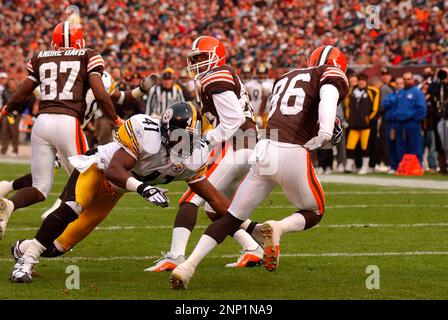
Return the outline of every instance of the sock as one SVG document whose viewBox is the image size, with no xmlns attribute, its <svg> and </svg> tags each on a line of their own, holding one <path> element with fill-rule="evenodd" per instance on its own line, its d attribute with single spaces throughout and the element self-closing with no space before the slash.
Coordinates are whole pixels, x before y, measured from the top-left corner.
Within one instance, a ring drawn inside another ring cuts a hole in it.
<svg viewBox="0 0 448 320">
<path fill-rule="evenodd" d="M 23 253 L 25 253 L 27 250 L 32 240 L 27 240 L 29 239 L 22 241 L 19 246 L 19 250 Z"/>
<path fill-rule="evenodd" d="M 54 240 L 58 238 L 70 223 L 78 218 L 78 216 L 72 208 L 65 203 L 63 203 L 60 207 L 51 213 L 43 222 L 35 237 L 43 246 L 48 247 L 52 244 Z"/>
<path fill-rule="evenodd" d="M 293 213 L 293 214 L 287 217 L 280 221 L 279 222 L 280 225 L 282 230 L 282 234 L 292 232 L 297 232 L 302 231 L 305 229 L 306 221 L 303 215 L 298 213 Z"/>
<path fill-rule="evenodd" d="M 207 235 L 203 234 L 205 235 L 202 235 L 197 245 L 190 256 L 188 258 L 185 262 L 186 263 L 190 263 L 188 264 L 192 265 L 195 269 L 199 264 L 213 249 L 213 248 L 217 246 L 217 242 L 211 237 Z"/>
<path fill-rule="evenodd" d="M 181 256 L 185 256 L 185 253 L 191 231 L 186 228 L 182 227 L 175 227 L 173 229 L 171 245 L 170 253 L 175 257 Z"/>
<path fill-rule="evenodd" d="M 50 246 L 46 248 L 46 250 L 40 255 L 43 257 L 51 258 L 53 257 L 57 257 L 64 254 L 66 252 L 58 243 L 56 239 Z"/>
<path fill-rule="evenodd" d="M 259 246 L 258 244 L 245 230 L 239 229 L 234 233 L 232 237 L 243 247 L 243 250 L 255 250 Z"/>
<path fill-rule="evenodd" d="M 39 258 L 42 253 L 43 252 L 44 252 L 46 248 L 38 241 L 36 239 L 32 239 L 29 244 L 27 251 L 25 252 L 23 257 L 26 258 L 26 257 L 30 257 L 36 260 Z"/>
<path fill-rule="evenodd" d="M 32 176 L 30 172 L 29 174 L 28 174 L 17 179 L 12 182 L 12 186 L 13 190 L 17 190 L 15 191 L 22 189 L 26 187 L 31 187 L 32 185 Z"/>
<path fill-rule="evenodd" d="M 15 210 L 25 207 L 29 206 L 38 202 L 44 201 L 46 199 L 42 192 L 37 189 L 38 188 L 30 187 L 26 187 L 17 191 L 10 199 L 14 204 Z"/>
</svg>

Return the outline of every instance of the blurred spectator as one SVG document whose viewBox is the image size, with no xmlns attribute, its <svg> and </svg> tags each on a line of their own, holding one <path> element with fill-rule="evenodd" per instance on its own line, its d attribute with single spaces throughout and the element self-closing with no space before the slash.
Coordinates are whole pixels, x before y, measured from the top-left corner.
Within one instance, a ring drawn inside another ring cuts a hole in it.
<svg viewBox="0 0 448 320">
<path fill-rule="evenodd" d="M 150 91 L 148 95 L 148 99 L 146 105 L 146 109 L 145 113 L 154 117 L 161 117 L 167 107 L 174 103 L 179 102 L 185 101 L 182 91 L 182 89 L 179 85 L 175 83 L 175 70 L 171 68 L 167 68 L 162 71 L 161 76 L 160 84 L 153 86 Z"/>
<path fill-rule="evenodd" d="M 0 153 L 4 156 L 6 154 L 9 144 L 12 143 L 13 150 L 12 153 L 13 156 L 17 156 L 18 152 L 19 132 L 19 125 L 21 114 L 24 110 L 24 106 L 14 111 L 10 115 L 2 117 L 2 129 L 1 131 L 2 145 Z M 13 79 L 9 79 L 3 92 L 2 97 L 2 101 L 5 105 L 15 92 L 17 89 L 17 82 Z"/>
<path fill-rule="evenodd" d="M 368 85 L 367 81 L 367 77 L 364 73 L 358 76 L 357 85 L 350 89 L 345 100 L 345 116 L 348 122 L 350 130 L 348 134 L 346 147 L 347 149 L 347 161 L 345 171 L 352 172 L 355 162 L 355 149 L 360 141 L 362 152 L 362 166 L 358 173 L 363 174 L 369 173 L 369 165 L 368 144 L 371 130 L 370 128 L 370 124 L 377 114 L 379 102 L 379 90 L 372 86 Z"/>
<path fill-rule="evenodd" d="M 0 106 L 2 106 L 6 104 L 6 101 L 4 104 L 3 97 L 3 93 L 6 87 L 6 85 L 8 77 L 7 73 L 3 72 L 1 72 L 0 75 Z"/>
<path fill-rule="evenodd" d="M 434 134 L 435 145 L 438 155 L 438 161 L 441 173 L 444 174 L 448 174 L 447 165 L 447 161 L 448 141 L 446 141 L 448 136 L 448 71 L 446 68 L 438 71 L 436 81 L 432 83 L 428 90 L 427 97 L 428 95 L 428 108 L 433 115 L 432 119 L 435 127 Z"/>
<path fill-rule="evenodd" d="M 191 78 L 188 73 L 186 69 L 182 69 L 180 73 L 179 79 L 177 83 L 178 83 L 182 90 L 182 91 L 185 101 L 192 101 L 195 97 L 195 84 L 194 79 Z"/>
<path fill-rule="evenodd" d="M 421 131 L 421 125 L 426 116 L 426 106 L 425 97 L 421 90 L 416 87 L 412 72 L 406 72 L 402 75 L 405 87 L 399 90 L 394 94 L 390 94 L 384 101 L 384 105 L 386 112 L 386 118 L 389 123 L 394 125 L 390 133 L 396 145 L 396 154 L 390 155 L 391 161 L 391 166 L 393 170 L 397 170 L 399 163 L 405 154 L 416 154 L 421 164 L 422 163 L 423 147 L 423 143 Z"/>
<path fill-rule="evenodd" d="M 380 101 L 378 111 L 378 126 L 377 124 L 378 131 L 376 143 L 377 161 L 378 167 L 375 169 L 380 172 L 387 172 L 390 167 L 390 161 L 388 155 L 387 144 L 386 121 L 385 116 L 384 101 L 386 97 L 394 92 L 394 90 L 391 84 L 392 78 L 390 73 L 387 68 L 383 68 L 381 71 L 379 87 L 380 93 Z"/>
<path fill-rule="evenodd" d="M 437 172 L 437 155 L 435 139 L 435 133 L 437 129 L 437 112 L 436 105 L 431 102 L 431 98 L 429 89 L 433 82 L 433 73 L 431 68 L 428 67 L 423 70 L 423 80 L 418 86 L 422 91 L 425 95 L 426 99 L 426 105 L 427 109 L 426 118 L 423 125 L 424 133 L 423 139 L 424 143 L 423 145 L 424 155 L 427 149 L 427 154 L 426 159 L 423 160 L 423 164 L 425 169 L 431 172 Z"/>
<path fill-rule="evenodd" d="M 123 66 L 124 74 L 153 70 L 159 70 L 168 64 L 177 70 L 185 68 L 184 50 L 188 49 L 198 34 L 211 35 L 223 41 L 228 51 L 228 64 L 239 67 L 247 63 L 254 65 L 266 63 L 270 69 L 300 67 L 313 48 L 324 44 L 337 45 L 345 52 L 350 64 L 442 64 L 446 58 L 448 41 L 447 24 L 447 2 L 436 0 L 425 1 L 423 6 L 411 1 L 389 1 L 375 2 L 381 11 L 380 29 L 372 30 L 364 26 L 367 16 L 366 7 L 372 3 L 364 1 L 298 1 L 246 0 L 242 1 L 174 0 L 150 1 L 124 0 L 80 0 L 75 2 L 80 7 L 87 45 L 103 53 L 107 66 L 111 68 Z M 49 45 L 51 41 L 51 32 L 55 25 L 61 22 L 67 1 L 42 0 L 38 1 L 1 1 L 0 50 L 0 69 L 18 75 L 20 80 L 26 76 L 25 61 L 29 59 L 34 51 Z"/>
</svg>

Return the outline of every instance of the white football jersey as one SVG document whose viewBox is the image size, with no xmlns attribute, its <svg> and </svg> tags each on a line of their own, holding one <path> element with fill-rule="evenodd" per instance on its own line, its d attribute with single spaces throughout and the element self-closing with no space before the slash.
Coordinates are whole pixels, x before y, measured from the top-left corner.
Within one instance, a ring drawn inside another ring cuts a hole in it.
<svg viewBox="0 0 448 320">
<path fill-rule="evenodd" d="M 245 81 L 245 86 L 249 94 L 251 103 L 255 114 L 259 114 L 263 96 L 263 92 L 262 83 L 257 80 L 253 79 L 246 82 Z"/>
<path fill-rule="evenodd" d="M 92 118 L 94 115 L 96 119 L 103 115 L 102 110 L 98 108 L 98 105 L 94 96 L 93 92 L 90 88 L 86 94 L 86 105 L 87 105 L 84 118 L 84 121 L 81 127 L 84 128 Z M 115 90 L 115 82 L 112 77 L 108 72 L 104 71 L 102 76 L 102 80 L 106 91 L 111 96 Z"/>
<path fill-rule="evenodd" d="M 136 164 L 131 172 L 138 180 L 152 184 L 167 184 L 174 180 L 183 180 L 190 184 L 204 179 L 207 168 L 207 157 L 205 156 L 197 163 L 189 163 L 189 159 L 181 161 L 174 161 L 169 151 L 162 142 L 160 124 L 160 120 L 146 115 L 140 114 L 132 117 L 126 121 L 124 125 L 120 127 L 115 137 L 115 141 L 105 145 L 98 147 L 97 162 L 100 168 L 106 168 L 109 164 L 114 154 L 118 149 L 122 148 L 137 160 Z"/>
<path fill-rule="evenodd" d="M 269 96 L 272 92 L 274 83 L 274 79 L 266 79 L 261 81 L 262 89 L 262 95 L 265 96 Z"/>
</svg>

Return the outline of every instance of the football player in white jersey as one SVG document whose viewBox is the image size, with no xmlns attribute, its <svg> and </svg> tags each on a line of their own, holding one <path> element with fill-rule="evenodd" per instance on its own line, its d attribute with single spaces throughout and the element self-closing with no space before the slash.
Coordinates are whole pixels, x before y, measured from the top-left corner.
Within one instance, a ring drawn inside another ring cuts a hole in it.
<svg viewBox="0 0 448 320">
<path fill-rule="evenodd" d="M 261 84 L 261 103 L 258 115 L 262 118 L 260 119 L 261 123 L 261 128 L 265 128 L 267 124 L 267 120 L 269 113 L 269 104 L 268 102 L 270 98 L 274 83 L 274 79 L 268 78 L 268 69 L 265 64 L 262 63 L 258 65 L 256 78 Z"/>
<path fill-rule="evenodd" d="M 116 87 L 115 82 L 108 72 L 104 71 L 101 78 L 105 88 L 106 92 L 110 95 L 112 100 L 115 104 L 120 105 L 125 102 L 134 100 L 142 97 L 144 93 L 149 91 L 149 90 L 154 84 L 155 80 L 153 74 L 141 80 L 140 86 L 128 91 L 121 91 Z M 30 173 L 11 181 L 0 181 L 0 198 L 6 197 L 10 192 L 15 191 L 32 186 L 32 177 Z M 86 94 L 86 105 L 87 105 L 84 116 L 84 120 L 80 129 L 84 129 L 88 124 L 96 113 L 102 112 L 94 95 L 92 89 L 89 89 Z M 41 217 L 43 220 L 62 203 L 65 192 L 65 189 L 60 196 L 55 202 L 52 207 L 43 213 Z M 64 168 L 68 175 L 70 175 L 73 169 L 72 165 L 63 157 L 58 157 L 61 161 L 62 168 Z M 41 94 L 37 87 L 33 92 L 38 100 L 40 98 Z M 86 147 L 88 150 L 88 146 L 86 143 Z"/>
<path fill-rule="evenodd" d="M 263 121 L 264 109 L 265 108 L 261 109 L 264 95 L 263 94 L 263 90 L 262 83 L 258 79 L 254 79 L 253 75 L 253 71 L 250 65 L 245 64 L 243 67 L 241 73 L 245 87 L 246 87 L 250 98 L 257 124 L 259 128 L 263 128 Z"/>
<path fill-rule="evenodd" d="M 67 197 L 60 207 L 50 214 L 43 222 L 35 237 L 31 240 L 17 241 L 12 249 L 14 257 L 17 261 L 10 278 L 12 282 L 31 282 L 34 264 L 40 256 L 51 257 L 61 255 L 86 237 L 108 214 L 114 207 L 124 192 L 137 192 L 146 200 L 158 206 L 167 207 L 169 202 L 164 190 L 154 185 L 159 184 L 167 184 L 174 180 L 184 180 L 198 194 L 205 199 L 219 214 L 224 214 L 229 204 L 228 199 L 213 187 L 207 180 L 205 174 L 207 169 L 208 147 L 204 141 L 200 139 L 200 118 L 197 110 L 191 103 L 176 103 L 166 110 L 161 120 L 145 115 L 137 115 L 132 117 L 119 129 L 114 142 L 89 150 L 85 155 L 71 157 L 70 161 L 75 168 L 67 184 Z"/>
<path fill-rule="evenodd" d="M 201 113 L 206 116 L 211 123 L 215 123 L 216 127 L 204 133 L 204 138 L 213 150 L 210 156 L 207 178 L 217 189 L 223 192 L 229 197 L 233 194 L 239 181 L 249 170 L 248 158 L 257 139 L 257 130 L 250 101 L 245 87 L 232 68 L 226 65 L 226 53 L 224 45 L 218 39 L 208 36 L 201 36 L 194 41 L 187 57 L 188 69 L 189 73 L 200 85 L 198 94 L 201 105 Z M 191 233 L 197 220 L 198 208 L 203 205 L 206 201 L 189 188 L 180 201 L 179 210 L 175 219 L 170 250 L 150 268 L 145 271 L 158 272 L 171 270 L 184 261 L 186 248 Z M 244 230 L 238 230 L 231 236 L 244 247 L 236 262 L 227 264 L 226 267 L 239 267 L 254 266 L 261 263 L 263 251 L 260 245 Z M 205 210 L 210 219 L 214 221 L 221 217 L 206 203 Z"/>
</svg>

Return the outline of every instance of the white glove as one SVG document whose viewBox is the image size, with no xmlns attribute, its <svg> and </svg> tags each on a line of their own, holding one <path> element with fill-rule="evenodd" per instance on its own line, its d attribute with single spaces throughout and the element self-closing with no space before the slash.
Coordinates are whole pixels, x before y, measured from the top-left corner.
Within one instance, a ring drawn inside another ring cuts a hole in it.
<svg viewBox="0 0 448 320">
<path fill-rule="evenodd" d="M 157 75 L 155 74 L 151 74 L 151 75 L 146 77 L 141 81 L 140 86 L 139 85 L 141 91 L 148 93 L 151 88 L 157 83 L 158 79 Z"/>
<path fill-rule="evenodd" d="M 331 136 L 328 135 L 324 133 L 319 133 L 319 134 L 308 141 L 304 146 L 306 149 L 311 150 L 315 150 L 322 147 L 323 146 L 328 142 L 331 140 Z"/>
<path fill-rule="evenodd" d="M 168 207 L 169 203 L 169 200 L 165 194 L 168 190 L 152 186 L 147 183 L 142 183 L 137 189 L 137 191 L 143 198 L 152 203 L 163 208 Z"/>
</svg>

